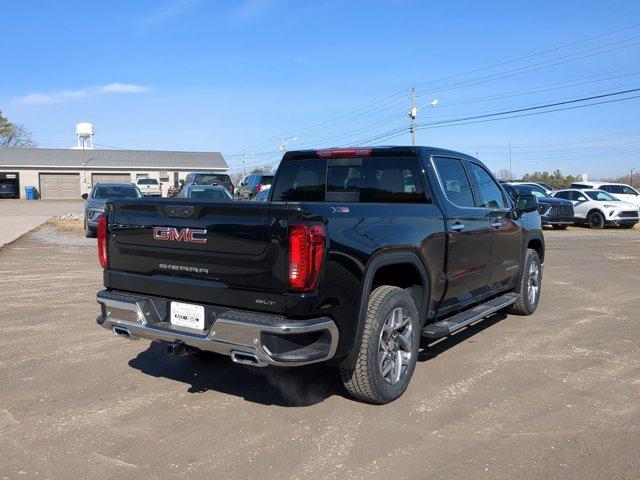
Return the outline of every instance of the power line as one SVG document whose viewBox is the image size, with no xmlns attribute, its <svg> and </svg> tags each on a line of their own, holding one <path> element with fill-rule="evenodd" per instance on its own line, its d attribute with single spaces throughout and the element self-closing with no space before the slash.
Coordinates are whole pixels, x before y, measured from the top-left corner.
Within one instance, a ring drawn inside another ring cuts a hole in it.
<svg viewBox="0 0 640 480">
<path fill-rule="evenodd" d="M 640 36 L 636 36 L 625 40 L 597 47 L 568 55 L 526 66 L 478 78 L 456 83 L 446 86 L 439 87 L 426 91 L 429 95 L 440 92 L 453 90 L 466 87 L 524 74 L 577 61 L 639 45 L 640 41 L 627 45 L 625 45 L 599 52 L 593 53 L 579 57 L 567 59 L 566 58 L 590 51 L 597 50 L 609 46 L 634 39 L 640 38 Z"/>
<path fill-rule="evenodd" d="M 316 123 L 301 129 L 290 131 L 286 134 L 316 133 L 324 129 L 333 128 L 352 122 L 365 116 L 373 115 L 384 109 L 394 107 L 402 100 L 408 89 L 403 89 L 393 94 L 354 110 L 325 121 Z M 523 56 L 484 67 L 416 84 L 416 86 L 420 86 L 443 81 L 492 69 L 556 51 L 598 39 L 613 35 L 617 33 L 637 28 L 640 24 L 635 24 L 617 29 L 573 42 Z M 573 56 L 590 51 L 601 49 L 613 45 L 629 41 L 637 37 L 632 37 L 627 39 L 595 47 L 582 52 L 577 52 L 569 55 L 527 66 L 520 67 L 514 70 L 519 70 Z M 247 148 L 248 151 L 278 140 L 278 135 Z M 508 71 L 490 76 L 497 78 L 486 79 L 480 83 L 500 78 Z M 476 82 L 483 79 L 474 79 L 466 82 Z M 599 52 L 590 56 L 603 54 L 609 52 Z M 576 61 L 586 57 L 577 58 L 567 61 Z M 545 68 L 558 65 L 560 63 L 539 68 Z M 626 48 L 634 45 L 627 45 L 617 49 Z M 520 72 L 519 74 L 528 72 Z"/>
<path fill-rule="evenodd" d="M 585 82 L 571 83 L 578 81 L 610 74 L 637 68 L 640 68 L 640 65 L 635 66 L 603 73 L 576 78 L 571 80 L 532 87 L 528 89 L 505 92 L 498 94 L 480 97 L 459 101 L 445 103 L 439 108 L 444 108 L 492 100 L 498 100 L 520 96 L 556 90 L 606 81 L 631 76 L 640 75 L 640 71 L 636 72 L 602 78 Z"/>
<path fill-rule="evenodd" d="M 472 120 L 486 119 L 486 118 L 506 115 L 540 109 L 570 104 L 603 98 L 631 93 L 640 91 L 640 88 L 631 89 L 614 92 L 559 102 L 550 103 L 542 105 L 509 110 L 489 114 L 472 116 L 449 120 L 445 120 L 427 123 L 418 125 L 418 128 L 426 128 L 435 127 L 442 124 L 465 122 Z M 607 102 L 598 102 L 584 106 L 595 105 L 605 103 L 610 103 L 614 101 L 621 101 L 634 98 L 636 96 L 623 99 L 612 100 Z M 549 110 L 549 112 L 554 111 L 559 111 L 559 109 L 554 110 Z M 504 117 L 507 118 L 516 118 L 514 117 Z M 572 108 L 578 108 L 578 106 Z"/>
<path fill-rule="evenodd" d="M 463 76 L 483 71 L 513 63 L 549 53 L 594 40 L 615 34 L 624 31 L 636 28 L 640 26 L 640 24 L 633 24 L 633 25 L 607 32 L 591 37 L 555 47 L 552 48 L 513 59 L 488 66 L 452 75 L 438 79 L 415 84 L 415 86 L 420 86 L 460 77 Z"/>
</svg>

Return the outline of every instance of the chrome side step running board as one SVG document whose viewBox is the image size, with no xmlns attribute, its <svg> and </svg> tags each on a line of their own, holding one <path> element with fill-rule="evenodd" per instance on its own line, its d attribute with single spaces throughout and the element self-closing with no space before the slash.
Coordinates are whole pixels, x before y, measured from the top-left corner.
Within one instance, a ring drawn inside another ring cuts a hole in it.
<svg viewBox="0 0 640 480">
<path fill-rule="evenodd" d="M 422 333 L 422 337 L 433 338 L 439 338 L 444 337 L 470 324 L 480 320 L 516 302 L 519 298 L 519 294 L 513 293 L 509 293 L 493 299 L 440 321 L 424 326 Z"/>
</svg>

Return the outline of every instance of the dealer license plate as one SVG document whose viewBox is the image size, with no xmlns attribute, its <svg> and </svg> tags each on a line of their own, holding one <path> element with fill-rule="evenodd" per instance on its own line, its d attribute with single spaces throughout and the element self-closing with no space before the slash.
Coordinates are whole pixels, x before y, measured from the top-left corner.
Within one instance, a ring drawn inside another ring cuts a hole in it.
<svg viewBox="0 0 640 480">
<path fill-rule="evenodd" d="M 197 329 L 204 330 L 205 313 L 204 306 L 175 302 L 171 302 L 170 313 L 170 321 L 173 325 Z"/>
</svg>

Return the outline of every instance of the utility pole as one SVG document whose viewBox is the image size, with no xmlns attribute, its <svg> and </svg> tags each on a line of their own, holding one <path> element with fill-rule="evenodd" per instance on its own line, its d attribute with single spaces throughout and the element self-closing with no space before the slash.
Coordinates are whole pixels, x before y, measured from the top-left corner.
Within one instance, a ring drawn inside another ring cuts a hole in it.
<svg viewBox="0 0 640 480">
<path fill-rule="evenodd" d="M 241 157 L 242 167 L 242 175 L 243 181 L 246 177 L 245 166 L 245 161 L 246 157 L 244 149 Z"/>
<path fill-rule="evenodd" d="M 295 141 L 299 138 L 297 136 L 293 137 L 286 138 L 283 136 L 281 136 L 281 140 L 280 144 L 279 149 L 281 153 L 285 153 L 286 151 L 286 146 L 289 142 L 294 141 Z"/>
<path fill-rule="evenodd" d="M 416 119 L 418 111 L 416 104 L 416 96 L 415 87 L 412 87 L 409 97 L 411 100 L 411 106 L 409 112 L 409 116 L 411 120 L 411 126 L 412 146 L 416 146 Z"/>
<path fill-rule="evenodd" d="M 410 127 L 412 139 L 412 146 L 416 146 L 416 133 L 417 127 L 416 120 L 418 112 L 424 107 L 428 105 L 432 107 L 436 107 L 439 102 L 437 99 L 432 100 L 429 104 L 425 104 L 419 107 L 416 105 L 416 101 L 417 95 L 414 87 L 412 87 L 409 97 L 411 101 L 411 106 L 405 118 L 409 118 L 411 121 L 411 127 Z"/>
<path fill-rule="evenodd" d="M 630 186 L 633 187 L 633 173 L 634 175 L 635 168 L 631 168 L 630 171 Z"/>
</svg>

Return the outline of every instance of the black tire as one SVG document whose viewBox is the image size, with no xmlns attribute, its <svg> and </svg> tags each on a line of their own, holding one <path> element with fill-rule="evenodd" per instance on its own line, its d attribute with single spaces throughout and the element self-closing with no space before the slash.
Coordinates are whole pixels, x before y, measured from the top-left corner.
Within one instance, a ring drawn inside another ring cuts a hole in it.
<svg viewBox="0 0 640 480">
<path fill-rule="evenodd" d="M 569 225 L 552 225 L 552 228 L 555 230 L 566 230 L 568 226 Z"/>
<path fill-rule="evenodd" d="M 375 404 L 386 404 L 400 397 L 406 389 L 413 374 L 417 360 L 420 341 L 420 324 L 417 309 L 409 293 L 404 289 L 393 286 L 380 286 L 370 294 L 366 315 L 362 340 L 353 368 L 340 368 L 341 380 L 349 394 L 356 399 Z M 399 318 L 397 325 L 403 324 L 402 334 L 395 330 L 390 333 L 389 322 L 393 323 L 393 318 Z M 392 370 L 383 375 L 383 370 L 387 370 L 392 362 Z M 395 375 L 397 362 L 399 362 L 399 374 Z M 410 340 L 407 332 L 410 328 L 411 332 Z"/>
<path fill-rule="evenodd" d="M 541 291 L 542 275 L 542 269 L 540 259 L 538 253 L 532 249 L 527 249 L 525 255 L 523 267 L 516 291 L 519 295 L 519 300 L 509 307 L 509 313 L 520 315 L 531 315 L 536 311 L 539 301 Z M 537 288 L 536 288 L 532 296 L 531 291 L 533 282 Z M 534 280 L 532 271 L 535 269 L 536 272 Z"/>
<path fill-rule="evenodd" d="M 591 229 L 603 229 L 605 225 L 605 217 L 601 212 L 597 211 L 592 211 L 588 216 L 587 221 Z"/>
</svg>

